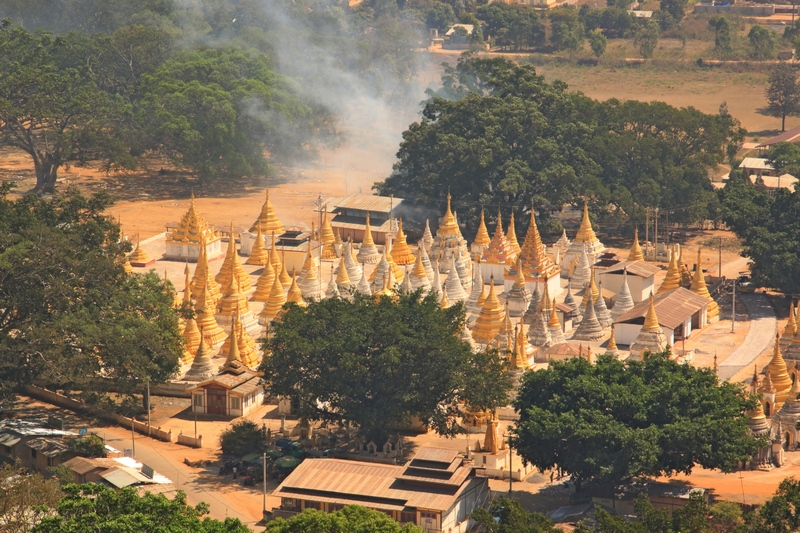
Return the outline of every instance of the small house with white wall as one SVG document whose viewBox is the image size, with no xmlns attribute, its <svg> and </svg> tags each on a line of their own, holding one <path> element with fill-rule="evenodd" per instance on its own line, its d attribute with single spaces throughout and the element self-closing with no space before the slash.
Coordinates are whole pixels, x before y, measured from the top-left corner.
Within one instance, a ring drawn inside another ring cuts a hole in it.
<svg viewBox="0 0 800 533">
<path fill-rule="evenodd" d="M 595 281 L 602 283 L 603 289 L 613 292 L 615 294 L 619 292 L 623 284 L 624 272 L 627 271 L 627 277 L 629 289 L 634 303 L 638 303 L 648 299 L 650 295 L 655 292 L 655 275 L 660 269 L 653 264 L 643 261 L 622 261 L 604 270 L 600 270 L 596 271 L 597 280 Z"/>
<path fill-rule="evenodd" d="M 674 345 L 676 341 L 689 338 L 693 330 L 705 327 L 708 323 L 707 314 L 708 300 L 684 288 L 680 288 L 663 293 L 654 295 L 654 305 L 658 321 L 669 345 Z M 631 345 L 637 338 L 644 324 L 645 318 L 649 308 L 649 299 L 637 304 L 627 312 L 614 321 L 614 330 L 616 343 L 622 345 Z"/>
<path fill-rule="evenodd" d="M 198 414 L 219 415 L 229 417 L 236 417 L 245 416 L 263 404 L 264 392 L 261 382 L 261 373 L 251 370 L 238 360 L 228 361 L 220 368 L 220 372 L 211 379 L 200 383 L 188 389 L 192 396 L 192 412 Z"/>
</svg>

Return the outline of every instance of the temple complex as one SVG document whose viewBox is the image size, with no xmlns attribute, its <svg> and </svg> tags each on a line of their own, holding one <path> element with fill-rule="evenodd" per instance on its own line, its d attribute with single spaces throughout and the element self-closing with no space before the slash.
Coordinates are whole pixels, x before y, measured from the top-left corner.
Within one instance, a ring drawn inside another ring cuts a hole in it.
<svg viewBox="0 0 800 533">
<path fill-rule="evenodd" d="M 597 237 L 592 227 L 588 211 L 588 203 L 584 200 L 583 217 L 579 229 L 575 238 L 571 243 L 567 251 L 562 254 L 561 261 L 562 276 L 565 272 L 569 276 L 570 264 L 584 252 L 588 255 L 590 263 L 594 263 L 598 255 L 604 251 L 605 247 Z"/>
<path fill-rule="evenodd" d="M 588 298 L 586 307 L 581 321 L 572 336 L 572 340 L 587 341 L 591 342 L 598 341 L 605 336 L 604 328 L 598 320 L 596 315 L 592 291 L 587 288 L 586 297 Z"/>
<path fill-rule="evenodd" d="M 269 253 L 265 246 L 263 234 L 260 225 L 257 230 L 255 239 L 249 256 L 245 263 L 249 265 L 260 265 L 262 266 L 269 262 Z"/>
<path fill-rule="evenodd" d="M 337 259 L 337 254 L 335 246 L 336 239 L 328 218 L 327 208 L 323 209 L 322 221 L 319 234 L 319 239 L 322 244 L 322 250 L 321 255 L 322 259 L 328 260 Z"/>
<path fill-rule="evenodd" d="M 236 350 L 238 353 L 238 359 L 247 366 L 253 368 L 257 367 L 260 362 L 260 359 L 254 338 L 243 327 L 242 323 L 239 319 L 238 315 L 234 315 L 230 331 L 220 350 L 219 355 L 227 358 L 234 350 L 234 345 L 236 345 Z"/>
<path fill-rule="evenodd" d="M 618 318 L 634 307 L 635 305 L 630 292 L 627 279 L 627 269 L 623 273 L 623 281 L 621 289 L 614 297 L 614 303 L 611 312 L 611 316 L 614 320 Z"/>
<path fill-rule="evenodd" d="M 646 352 L 656 353 L 665 350 L 668 344 L 657 317 L 655 309 L 653 296 L 651 295 L 647 314 L 645 318 L 644 325 L 636 339 L 630 347 L 630 358 L 641 360 Z"/>
<path fill-rule="evenodd" d="M 192 192 L 189 208 L 178 224 L 173 227 L 168 226 L 166 234 L 166 251 L 164 258 L 169 260 L 197 262 L 199 258 L 201 248 L 203 248 L 207 256 L 212 261 L 222 255 L 220 234 L 210 227 L 204 217 L 196 211 L 194 194 Z"/>
<path fill-rule="evenodd" d="M 561 289 L 558 273 L 558 268 L 552 261 L 547 254 L 539 232 L 535 217 L 535 209 L 531 209 L 530 223 L 520 252 L 518 256 L 518 263 L 522 270 L 529 290 L 540 284 L 548 286 L 549 292 L 554 295 L 559 293 Z M 517 265 L 511 265 L 505 278 L 506 290 L 510 290 L 516 279 Z"/>
<path fill-rule="evenodd" d="M 272 289 L 272 286 L 275 280 L 276 276 L 274 269 L 270 261 L 267 261 L 258 278 L 256 284 L 256 288 L 250 299 L 257 302 L 266 302 Z"/>
</svg>

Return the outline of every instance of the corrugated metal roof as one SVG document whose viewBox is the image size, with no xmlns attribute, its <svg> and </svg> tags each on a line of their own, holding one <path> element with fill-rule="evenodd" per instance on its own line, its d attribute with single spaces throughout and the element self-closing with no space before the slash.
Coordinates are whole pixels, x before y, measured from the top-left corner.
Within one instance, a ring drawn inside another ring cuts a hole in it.
<svg viewBox="0 0 800 533">
<path fill-rule="evenodd" d="M 459 452 L 456 450 L 432 447 L 419 447 L 411 462 L 412 466 L 416 461 L 427 461 L 451 464 L 458 455 Z"/>
<path fill-rule="evenodd" d="M 114 467 L 117 463 L 113 459 L 103 458 L 93 459 L 82 457 L 75 457 L 63 463 L 64 466 L 77 473 L 82 475 L 99 468 L 106 469 Z"/>
<path fill-rule="evenodd" d="M 344 208 L 365 211 L 380 212 L 389 214 L 390 209 L 390 205 L 392 210 L 396 209 L 405 199 L 396 197 L 393 198 L 360 193 L 356 193 L 344 197 L 336 198 L 330 198 L 327 202 L 330 212 L 338 208 Z"/>
<path fill-rule="evenodd" d="M 152 480 L 135 469 L 123 466 L 118 466 L 100 474 L 101 477 L 116 487 L 120 488 L 139 483 L 152 483 Z"/>
<path fill-rule="evenodd" d="M 331 219 L 330 223 L 333 229 L 339 228 L 341 230 L 365 230 L 365 219 L 361 219 L 361 221 L 355 217 L 345 217 L 341 215 L 338 215 Z M 391 221 L 387 220 L 377 226 L 376 226 L 371 219 L 371 231 L 381 233 L 387 233 L 391 231 Z"/>
<path fill-rule="evenodd" d="M 8 446 L 9 447 L 13 446 L 19 442 L 23 438 L 15 433 L 7 432 L 0 435 L 0 445 Z"/>
<path fill-rule="evenodd" d="M 580 346 L 576 344 L 568 342 L 556 344 L 548 348 L 548 353 L 552 355 L 578 355 L 580 352 Z"/>
<path fill-rule="evenodd" d="M 765 141 L 757 146 L 757 148 L 767 147 L 782 142 L 796 142 L 800 137 L 800 126 L 797 126 Z"/>
<path fill-rule="evenodd" d="M 65 442 L 57 440 L 41 437 L 32 439 L 26 443 L 27 446 L 49 457 L 53 457 L 69 450 L 69 446 Z"/>
<path fill-rule="evenodd" d="M 670 329 L 675 329 L 694 314 L 709 304 L 707 299 L 681 287 L 665 293 L 654 295 L 654 305 L 659 324 Z M 636 305 L 626 313 L 614 321 L 614 324 L 635 321 L 645 317 L 649 308 L 649 298 Z"/>
<path fill-rule="evenodd" d="M 599 273 L 601 274 L 621 272 L 622 270 L 627 269 L 628 274 L 645 278 L 653 276 L 661 269 L 657 266 L 643 261 L 623 261 Z"/>
<path fill-rule="evenodd" d="M 767 159 L 765 158 L 745 157 L 740 164 L 738 168 L 745 169 L 743 168 L 754 170 L 754 169 L 763 170 L 774 170 L 774 167 L 770 164 L 769 164 Z"/>
</svg>

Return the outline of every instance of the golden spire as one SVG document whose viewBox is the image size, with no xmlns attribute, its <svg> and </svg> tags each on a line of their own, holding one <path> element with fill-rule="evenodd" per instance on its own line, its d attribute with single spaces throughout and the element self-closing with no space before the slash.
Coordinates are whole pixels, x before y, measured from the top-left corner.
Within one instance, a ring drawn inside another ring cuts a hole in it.
<svg viewBox="0 0 800 533">
<path fill-rule="evenodd" d="M 480 223 L 473 244 L 480 246 L 487 246 L 491 241 L 488 231 L 485 224 L 484 213 L 484 209 L 481 210 Z"/>
<path fill-rule="evenodd" d="M 346 268 L 344 264 L 344 259 L 341 259 L 336 277 L 336 283 L 340 288 L 349 287 L 352 283 L 350 279 Z"/>
<path fill-rule="evenodd" d="M 517 288 L 521 288 L 526 285 L 525 275 L 524 274 L 519 257 L 517 257 L 516 266 L 516 271 L 517 269 L 514 285 L 513 287 Z"/>
<path fill-rule="evenodd" d="M 681 276 L 678 265 L 678 254 L 673 245 L 671 252 L 667 272 L 664 280 L 658 289 L 656 294 L 660 294 L 680 287 L 681 280 Z"/>
<path fill-rule="evenodd" d="M 654 303 L 654 298 L 652 294 L 650 296 L 649 307 L 645 318 L 644 325 L 642 329 L 646 331 L 662 331 L 656 314 Z"/>
<path fill-rule="evenodd" d="M 269 252 L 267 251 L 264 243 L 263 234 L 260 226 L 258 226 L 254 243 L 252 247 L 250 255 L 244 264 L 253 265 L 265 265 L 269 260 Z"/>
<path fill-rule="evenodd" d="M 286 268 L 285 255 L 285 247 L 281 253 L 281 269 L 280 273 L 278 277 L 281 283 L 284 288 L 288 288 L 291 284 L 292 280 L 288 273 Z"/>
<path fill-rule="evenodd" d="M 184 273 L 185 279 L 182 304 L 191 303 L 192 298 L 191 289 L 192 291 L 190 273 L 188 262 L 185 265 Z"/>
<path fill-rule="evenodd" d="M 450 304 L 447 298 L 446 289 L 446 285 L 442 287 L 442 297 L 440 301 L 440 309 L 446 309 L 450 307 Z"/>
<path fill-rule="evenodd" d="M 513 209 L 512 209 L 510 217 L 509 226 L 506 238 L 511 249 L 514 254 L 518 254 L 522 251 L 519 243 L 517 239 L 515 228 L 515 217 Z"/>
<path fill-rule="evenodd" d="M 494 289 L 494 279 L 492 275 L 489 287 L 489 292 L 478 316 L 474 323 L 472 332 L 474 340 L 479 343 L 488 345 L 495 339 L 502 326 L 504 314 L 503 308 L 499 301 Z"/>
<path fill-rule="evenodd" d="M 758 383 L 759 385 L 757 366 L 754 364 L 754 372 L 751 384 L 750 396 L 756 396 L 757 404 L 755 409 L 747 412 L 748 418 L 751 420 L 762 420 L 766 419 L 762 404 L 759 396 Z"/>
<path fill-rule="evenodd" d="M 334 245 L 336 239 L 328 219 L 327 207 L 324 207 L 322 225 L 320 229 L 320 240 L 323 246 L 322 257 L 324 259 L 333 259 L 337 257 L 336 251 Z"/>
<path fill-rule="evenodd" d="M 516 255 L 507 239 L 502 226 L 502 215 L 500 210 L 498 210 L 497 222 L 494 234 L 489 244 L 483 251 L 482 261 L 497 264 L 505 264 L 508 259 Z"/>
<path fill-rule="evenodd" d="M 301 307 L 306 307 L 306 304 L 302 296 L 302 293 L 297 284 L 296 279 L 296 275 L 293 269 L 292 275 L 292 279 L 290 287 L 288 291 L 287 298 L 287 302 L 295 303 Z"/>
<path fill-rule="evenodd" d="M 545 247 L 541 238 L 536 221 L 534 208 L 532 206 L 529 227 L 525 237 L 519 257 L 526 279 L 550 278 L 558 272 L 558 267 L 555 266 L 545 251 Z"/>
<path fill-rule="evenodd" d="M 497 430 L 498 422 L 495 415 L 492 415 L 487 424 L 483 448 L 484 451 L 493 454 L 497 454 L 499 450 Z"/>
<path fill-rule="evenodd" d="M 232 273 L 238 281 L 242 291 L 247 292 L 252 286 L 252 281 L 247 273 L 243 268 L 236 249 L 236 241 L 233 226 L 232 222 L 230 226 L 229 240 L 225 258 L 219 272 L 215 278 L 215 281 L 220 284 L 220 287 L 223 293 L 232 278 L 230 275 Z"/>
<path fill-rule="evenodd" d="M 269 251 L 269 262 L 271 263 L 276 274 L 280 272 L 281 266 L 281 260 L 277 250 L 276 241 L 276 236 L 275 232 L 272 232 L 272 236 L 271 247 Z"/>
<path fill-rule="evenodd" d="M 204 217 L 197 212 L 195 206 L 195 199 L 192 192 L 189 208 L 182 218 L 179 224 L 168 234 L 166 239 L 168 243 L 171 242 L 205 246 L 208 241 L 215 242 L 219 237 L 208 225 Z"/>
<path fill-rule="evenodd" d="M 312 247 L 311 245 L 311 241 L 308 242 L 306 257 L 303 264 L 301 270 L 301 274 L 305 273 L 312 269 L 312 265 L 315 265 L 316 262 L 312 255 L 311 251 Z M 312 236 L 314 232 L 314 224 L 312 221 Z"/>
<path fill-rule="evenodd" d="M 250 229 L 250 233 L 257 229 L 261 230 L 263 234 L 268 234 L 273 232 L 280 236 L 286 231 L 282 223 L 277 216 L 269 198 L 269 189 L 266 189 L 265 196 L 265 201 L 262 206 L 260 214 Z"/>
<path fill-rule="evenodd" d="M 403 231 L 402 219 L 399 219 L 397 238 L 393 243 L 391 252 L 392 260 L 399 265 L 411 265 L 414 261 L 414 256 L 410 250 L 407 241 L 405 233 Z"/>
<path fill-rule="evenodd" d="M 214 306 L 220 296 L 220 288 L 214 278 L 211 274 L 207 256 L 206 243 L 203 237 L 199 252 L 198 261 L 196 265 L 194 275 L 192 279 L 192 296 L 198 301 L 204 289 L 208 289 L 210 301 Z"/>
<path fill-rule="evenodd" d="M 418 279 L 427 278 L 427 274 L 424 268 L 422 260 L 422 249 L 420 244 L 417 251 L 414 267 L 412 271 L 411 276 Z"/>
<path fill-rule="evenodd" d="M 548 284 L 546 278 L 544 284 L 544 289 L 542 295 L 542 297 L 539 302 L 539 312 L 542 313 L 549 311 L 550 300 Z"/>
<path fill-rule="evenodd" d="M 123 268 L 126 274 L 131 274 L 133 271 L 133 269 L 127 254 L 121 254 L 123 255 L 119 258 L 118 262 Z"/>
<path fill-rule="evenodd" d="M 260 322 L 265 323 L 275 318 L 279 313 L 287 301 L 283 286 L 277 276 L 274 282 L 268 299 L 263 309 L 259 315 Z"/>
<path fill-rule="evenodd" d="M 334 244 L 337 245 L 342 245 L 343 243 L 338 226 L 335 231 L 335 237 Z"/>
<path fill-rule="evenodd" d="M 227 353 L 226 363 L 230 363 L 234 361 L 243 362 L 241 358 L 238 343 L 236 336 L 237 331 L 236 324 L 238 322 L 237 317 L 234 317 L 234 322 L 231 327 L 231 332 L 228 339 L 229 341 L 229 349 Z"/>
<path fill-rule="evenodd" d="M 634 240 L 632 245 L 628 256 L 627 261 L 640 261 L 644 260 L 642 249 L 639 242 L 638 235 L 638 227 L 635 230 Z"/>
<path fill-rule="evenodd" d="M 128 259 L 131 264 L 137 264 L 137 266 L 145 266 L 149 263 L 154 261 L 140 246 L 140 241 L 137 235 L 137 244 L 135 249 Z"/>
<path fill-rule="evenodd" d="M 615 330 L 613 326 L 611 328 L 611 333 L 607 346 L 607 352 L 612 353 L 616 353 L 618 350 L 615 340 Z"/>
<path fill-rule="evenodd" d="M 552 300 L 552 307 L 550 317 L 548 323 L 548 329 L 560 328 L 561 326 L 560 322 L 557 315 L 556 308 L 556 300 L 554 297 Z"/>
<path fill-rule="evenodd" d="M 780 346 L 780 338 L 776 334 L 776 340 L 773 352 L 773 357 L 769 364 L 768 371 L 771 380 L 778 392 L 776 399 L 776 403 L 781 402 L 785 400 L 792 385 L 792 381 L 789 375 L 785 361 L 781 353 Z M 777 412 L 778 406 L 775 407 Z"/>
<path fill-rule="evenodd" d="M 181 359 L 185 363 L 191 362 L 199 347 L 201 339 L 201 335 L 195 317 L 184 319 L 185 325 L 182 332 L 182 336 L 184 340 L 184 346 L 185 350 Z M 189 310 L 193 312 L 191 300 L 187 303 Z"/>
<path fill-rule="evenodd" d="M 196 321 L 198 327 L 202 333 L 203 337 L 208 345 L 212 350 L 220 345 L 225 337 L 225 332 L 218 324 L 215 317 L 215 307 L 214 302 L 209 293 L 207 286 L 204 286 L 201 294 L 197 301 L 197 316 Z"/>
<path fill-rule="evenodd" d="M 253 367 L 257 366 L 259 362 L 258 351 L 254 340 L 242 325 L 241 318 L 237 313 L 231 314 L 231 330 L 220 350 L 220 355 L 226 357 L 226 363 L 231 360 L 231 352 L 237 352 L 235 359 L 241 362 L 248 367 Z"/>
<path fill-rule="evenodd" d="M 437 235 L 458 235 L 459 231 L 457 223 L 451 209 L 451 196 L 448 189 L 447 200 L 447 208 L 441 224 L 437 230 Z"/>
<path fill-rule="evenodd" d="M 584 291 L 584 295 L 581 303 L 581 307 L 586 307 L 588 303 L 588 296 L 591 291 L 592 301 L 597 301 L 597 299 L 600 295 L 599 289 L 595 282 L 594 267 L 591 268 L 590 282 L 588 288 Z"/>
<path fill-rule="evenodd" d="M 515 335 L 514 356 L 512 362 L 512 368 L 518 370 L 527 370 L 529 367 L 528 358 L 526 354 L 526 345 L 524 329 L 524 324 L 521 324 L 519 328 L 515 327 L 516 337 Z"/>
<path fill-rule="evenodd" d="M 368 211 L 366 215 L 365 229 L 364 236 L 362 240 L 362 247 L 365 245 L 374 245 L 373 237 L 371 233 L 370 216 Z"/>
<path fill-rule="evenodd" d="M 584 202 L 583 217 L 577 234 L 573 242 L 589 244 L 599 241 L 592 227 L 589 216 L 588 209 L 588 204 L 586 200 Z"/>
<path fill-rule="evenodd" d="M 241 291 L 239 281 L 233 277 L 225 290 L 225 293 L 218 303 L 218 314 L 224 316 L 233 316 L 234 314 L 238 316 L 249 311 L 249 306 L 245 297 Z"/>
<path fill-rule="evenodd" d="M 701 265 L 701 251 L 698 247 L 698 252 L 697 263 L 693 280 L 690 288 L 691 292 L 700 295 L 708 300 L 707 315 L 709 320 L 719 315 L 720 311 L 719 307 L 710 294 L 707 288 Z"/>
<path fill-rule="evenodd" d="M 257 281 L 256 289 L 251 298 L 252 301 L 267 301 L 269 297 L 276 275 L 273 267 L 270 261 L 268 259 Z"/>
</svg>

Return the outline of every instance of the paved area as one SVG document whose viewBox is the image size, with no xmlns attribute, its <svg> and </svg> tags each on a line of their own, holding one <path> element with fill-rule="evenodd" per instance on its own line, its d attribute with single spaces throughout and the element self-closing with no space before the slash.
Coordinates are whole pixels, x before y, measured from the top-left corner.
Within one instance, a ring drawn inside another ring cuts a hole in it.
<svg viewBox="0 0 800 533">
<path fill-rule="evenodd" d="M 739 296 L 747 309 L 750 320 L 748 332 L 740 346 L 719 364 L 719 375 L 722 380 L 730 379 L 743 368 L 751 365 L 762 352 L 769 347 L 774 340 L 777 327 L 777 319 L 773 308 L 769 300 L 763 293 L 743 293 Z"/>
</svg>

